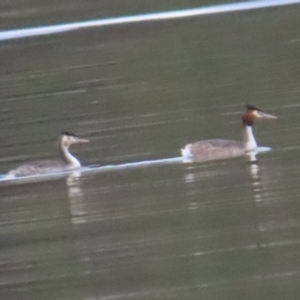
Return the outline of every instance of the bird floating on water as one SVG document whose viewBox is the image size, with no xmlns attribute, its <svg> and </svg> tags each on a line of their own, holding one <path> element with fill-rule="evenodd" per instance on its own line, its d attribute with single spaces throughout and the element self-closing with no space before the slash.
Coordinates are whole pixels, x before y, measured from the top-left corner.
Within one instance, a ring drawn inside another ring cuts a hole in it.
<svg viewBox="0 0 300 300">
<path fill-rule="evenodd" d="M 253 132 L 253 127 L 254 120 L 259 119 L 277 119 L 277 117 L 273 115 L 265 113 L 260 109 L 250 105 L 247 105 L 245 111 L 242 116 L 243 127 L 244 135 L 244 141 L 237 141 L 221 139 L 214 139 L 198 141 L 193 143 L 187 144 L 181 151 L 184 158 L 192 160 L 206 161 L 211 160 L 223 159 L 245 155 L 246 154 L 257 149 L 257 144 Z"/>
<path fill-rule="evenodd" d="M 82 166 L 79 160 L 69 152 L 69 147 L 73 144 L 88 143 L 90 140 L 78 138 L 76 135 L 68 132 L 62 132 L 59 137 L 58 144 L 59 151 L 62 161 L 53 161 L 49 160 L 39 161 L 35 161 L 30 163 L 24 164 L 8 172 L 6 179 L 12 179 L 18 177 L 49 174 L 53 173 L 66 171 L 76 169 Z"/>
</svg>

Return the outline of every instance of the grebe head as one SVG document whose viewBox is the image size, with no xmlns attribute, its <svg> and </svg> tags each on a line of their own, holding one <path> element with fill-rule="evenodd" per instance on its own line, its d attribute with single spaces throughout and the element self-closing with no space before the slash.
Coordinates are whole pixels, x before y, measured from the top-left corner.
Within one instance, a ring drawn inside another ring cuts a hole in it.
<svg viewBox="0 0 300 300">
<path fill-rule="evenodd" d="M 277 117 L 273 115 L 265 113 L 262 110 L 251 105 L 247 105 L 246 108 L 246 110 L 242 116 L 242 120 L 244 124 L 244 125 L 251 126 L 252 126 L 255 119 L 277 119 Z"/>
<path fill-rule="evenodd" d="M 62 147 L 69 148 L 72 144 L 87 143 L 90 141 L 86 139 L 84 139 L 78 138 L 77 136 L 71 133 L 67 132 L 62 132 L 60 136 L 59 143 Z"/>
</svg>

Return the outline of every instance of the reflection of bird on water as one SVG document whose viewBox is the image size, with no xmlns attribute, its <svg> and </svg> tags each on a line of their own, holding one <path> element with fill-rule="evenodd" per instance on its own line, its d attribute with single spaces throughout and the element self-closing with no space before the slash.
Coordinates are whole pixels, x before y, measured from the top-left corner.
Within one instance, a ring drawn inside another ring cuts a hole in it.
<svg viewBox="0 0 300 300">
<path fill-rule="evenodd" d="M 230 140 L 218 139 L 205 140 L 196 142 L 195 143 L 187 144 L 183 150 L 182 148 L 182 156 L 187 159 L 204 160 L 213 160 L 222 159 L 239 156 L 246 154 L 247 152 L 255 150 L 257 148 L 257 144 L 255 138 L 253 134 L 252 126 L 255 119 L 275 119 L 278 117 L 268 114 L 264 113 L 263 111 L 253 106 L 247 105 L 245 111 L 242 116 L 243 127 L 244 133 L 244 141 L 242 142 Z"/>
<path fill-rule="evenodd" d="M 87 143 L 90 141 L 86 139 L 80 139 L 75 135 L 67 132 L 63 132 L 60 136 L 58 142 L 59 150 L 60 156 L 61 154 L 62 161 L 50 161 L 52 160 L 37 161 L 22 165 L 14 169 L 9 172 L 6 178 L 11 179 L 18 177 L 34 175 L 48 174 L 58 172 L 75 169 L 80 167 L 81 165 L 78 159 L 73 156 L 69 151 L 69 148 L 72 144 Z"/>
</svg>

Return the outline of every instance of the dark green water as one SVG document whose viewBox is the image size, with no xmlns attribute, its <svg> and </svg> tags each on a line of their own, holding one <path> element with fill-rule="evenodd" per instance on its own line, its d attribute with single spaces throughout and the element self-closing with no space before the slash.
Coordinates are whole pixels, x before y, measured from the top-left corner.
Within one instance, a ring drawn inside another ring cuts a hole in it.
<svg viewBox="0 0 300 300">
<path fill-rule="evenodd" d="M 3 42 L 0 46 L 2 65 L 0 70 L 1 106 L 0 174 L 30 159 L 56 159 L 56 140 L 59 133 L 68 130 L 91 140 L 90 144 L 71 148 L 84 165 L 122 163 L 179 156 L 180 149 L 188 142 L 199 139 L 212 138 L 241 139 L 240 113 L 246 104 L 252 104 L 278 116 L 278 120 L 255 124 L 255 134 L 260 145 L 273 147 L 273 151 L 259 155 L 259 167 L 248 164 L 244 158 L 208 163 L 158 165 L 82 175 L 78 179 L 67 178 L 27 184 L 0 187 L 0 299 L 238 299 L 298 299 L 300 272 L 300 171 L 298 167 L 300 148 L 299 128 L 300 34 L 300 13 L 298 5 L 243 13 L 230 13 L 182 20 L 91 29 L 70 33 Z M 73 7 L 78 20 L 80 15 L 80 7 Z M 108 12 L 114 8 L 108 5 Z"/>
</svg>

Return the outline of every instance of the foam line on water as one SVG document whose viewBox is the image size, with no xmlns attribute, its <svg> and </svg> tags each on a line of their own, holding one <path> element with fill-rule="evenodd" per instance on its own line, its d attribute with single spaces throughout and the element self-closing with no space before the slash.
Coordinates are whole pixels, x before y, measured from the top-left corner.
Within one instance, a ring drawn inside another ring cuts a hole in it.
<svg viewBox="0 0 300 300">
<path fill-rule="evenodd" d="M 6 178 L 7 174 L 0 174 L 0 182 L 8 182 L 29 181 L 33 181 L 31 182 L 54 178 L 59 178 L 78 172 L 83 173 L 100 172 L 104 172 L 118 170 L 133 168 L 140 167 L 145 167 L 155 165 L 171 164 L 183 162 L 183 157 L 174 157 L 176 158 L 171 158 L 152 160 L 125 163 L 121 164 L 111 165 L 105 165 L 103 166 L 99 165 L 87 167 L 82 167 L 81 169 L 68 171 L 64 172 L 60 172 L 49 174 L 42 174 L 30 176 L 25 176 L 12 179 Z"/>
<path fill-rule="evenodd" d="M 270 147 L 261 146 L 257 147 L 256 151 L 258 152 L 258 153 L 271 151 L 273 149 Z"/>
<path fill-rule="evenodd" d="M 90 167 L 86 169 L 83 169 L 83 173 L 85 171 L 102 171 L 117 170 L 130 168 L 141 167 L 156 165 L 170 164 L 183 162 L 183 158 L 181 157 L 176 157 L 174 158 L 170 158 L 153 160 L 149 160 L 136 162 L 132 162 L 115 165 L 111 165 L 101 166 Z"/>
<path fill-rule="evenodd" d="M 133 23 L 155 21 L 191 17 L 203 15 L 215 14 L 242 11 L 258 9 L 288 5 L 299 4 L 300 0 L 262 0 L 260 1 L 249 1 L 245 2 L 231 3 L 195 8 L 152 13 L 127 16 L 123 16 L 100 19 L 92 20 L 70 23 L 37 27 L 31 28 L 26 28 L 2 31 L 0 31 L 0 41 L 36 36 L 47 35 L 64 32 L 87 28 Z"/>
</svg>

